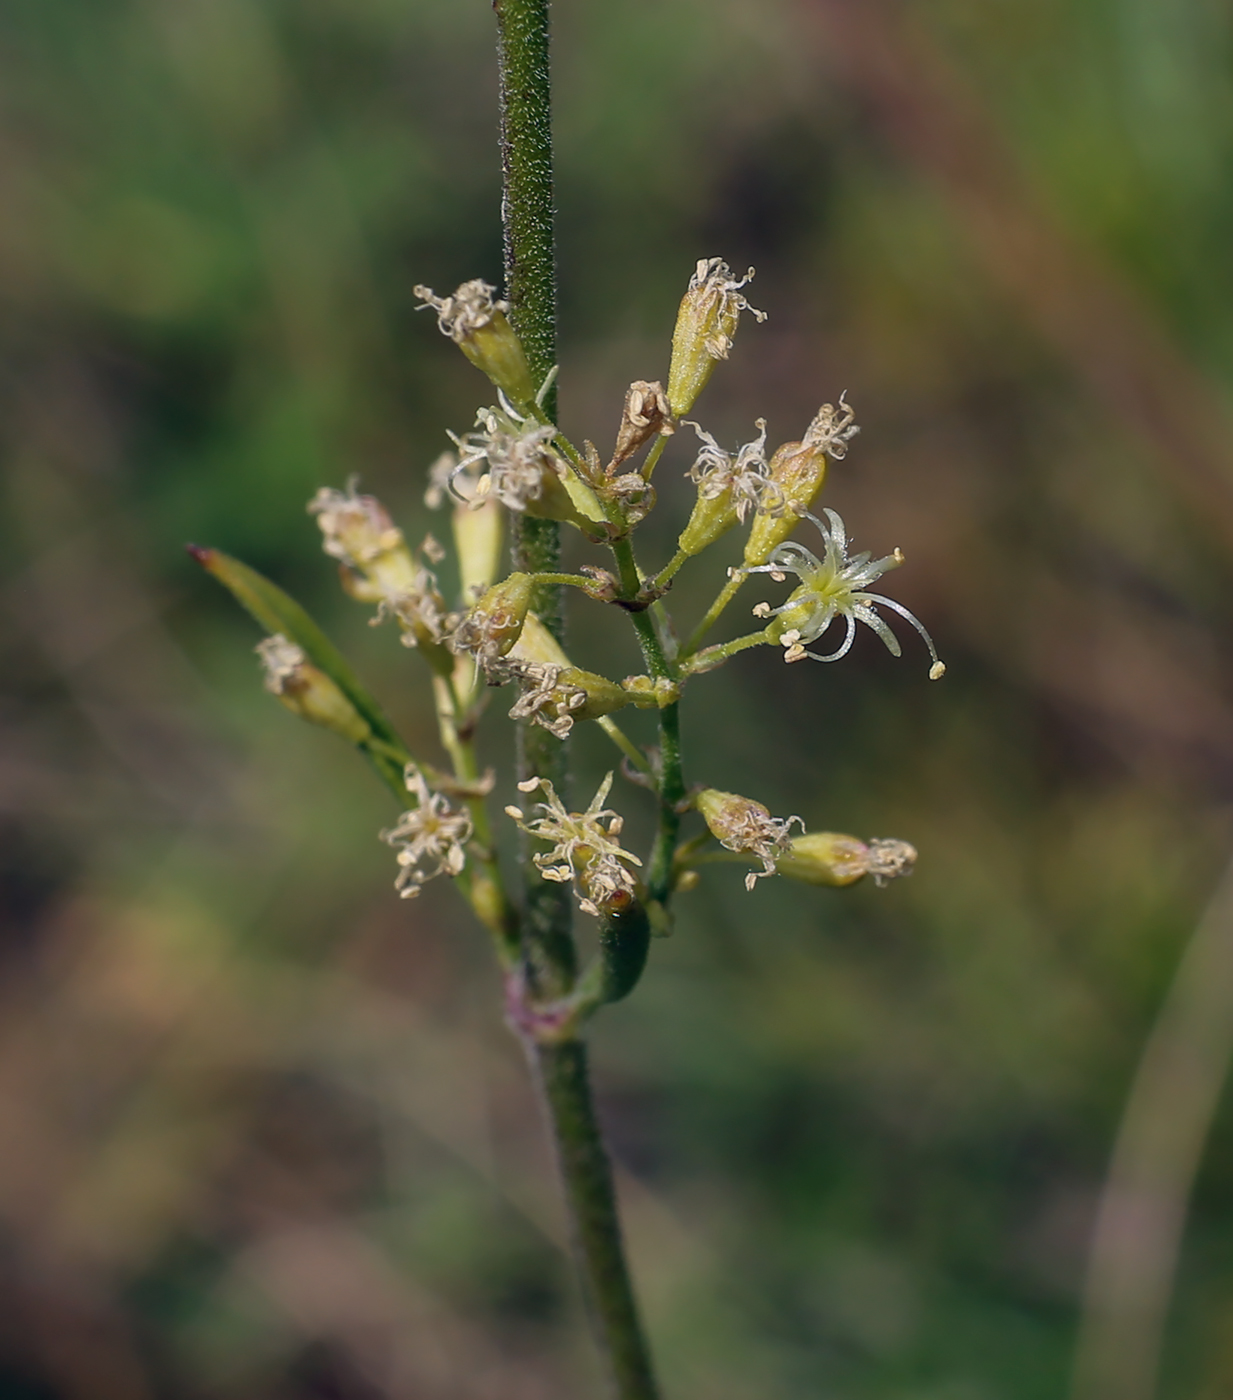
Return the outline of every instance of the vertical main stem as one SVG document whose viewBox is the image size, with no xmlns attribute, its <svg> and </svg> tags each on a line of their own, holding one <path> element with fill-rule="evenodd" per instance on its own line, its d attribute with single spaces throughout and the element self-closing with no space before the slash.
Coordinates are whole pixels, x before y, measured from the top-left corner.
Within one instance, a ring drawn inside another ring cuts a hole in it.
<svg viewBox="0 0 1233 1400">
<path fill-rule="evenodd" d="M 548 0 L 493 0 L 499 34 L 506 288 L 512 322 L 522 340 L 534 378 L 542 385 L 556 364 L 555 303 L 556 298 Z M 593 1325 L 619 1400 L 657 1400 L 650 1360 L 637 1315 L 620 1230 L 611 1172 L 594 1112 L 584 1043 L 571 1039 L 561 1044 L 528 1043 L 529 1053 L 551 1121 Z M 569 886 L 541 880 L 524 848 L 527 912 L 524 922 L 524 963 L 535 994 L 561 995 L 572 987 L 577 971 Z M 525 724 L 519 727 L 519 778 L 548 777 L 565 799 L 568 775 L 567 748 L 541 728 Z M 514 544 L 515 568 L 529 573 L 556 573 L 560 567 L 559 524 L 517 516 Z M 541 585 L 532 606 L 558 641 L 563 631 L 561 587 Z M 555 385 L 545 397 L 544 410 L 556 422 Z"/>
<path fill-rule="evenodd" d="M 568 1200 L 577 1251 L 586 1261 L 585 1279 L 588 1308 L 611 1369 L 616 1394 L 622 1400 L 656 1400 L 658 1393 L 642 1333 L 624 1254 L 610 1166 L 592 1104 L 585 1044 L 573 1039 L 562 1044 L 532 1046 L 531 1053 L 553 1125 L 556 1148 Z"/>
<path fill-rule="evenodd" d="M 511 320 L 524 346 L 535 382 L 542 385 L 556 361 L 556 292 L 548 10 L 547 0 L 495 0 L 500 78 L 505 273 Z M 524 838 L 523 862 L 526 873 L 526 929 L 528 973 L 537 990 L 549 996 L 565 995 L 577 974 L 577 960 L 570 930 L 572 919 L 569 887 L 542 880 L 529 859 L 528 839 Z M 568 801 L 568 756 L 566 747 L 541 727 L 525 722 L 518 729 L 518 778 L 546 777 Z M 560 569 L 559 524 L 518 514 L 514 515 L 514 568 L 529 573 L 553 573 Z M 555 585 L 539 585 L 532 606 L 551 633 L 563 640 L 562 589 Z M 555 385 L 543 406 L 555 422 Z"/>
</svg>

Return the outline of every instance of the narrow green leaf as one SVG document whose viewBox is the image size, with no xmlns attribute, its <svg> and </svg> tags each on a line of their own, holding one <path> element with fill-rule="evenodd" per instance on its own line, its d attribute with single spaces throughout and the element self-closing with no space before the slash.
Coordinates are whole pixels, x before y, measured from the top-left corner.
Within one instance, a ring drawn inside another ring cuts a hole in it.
<svg viewBox="0 0 1233 1400">
<path fill-rule="evenodd" d="M 358 679 L 347 661 L 305 610 L 282 589 L 249 566 L 215 549 L 190 544 L 187 551 L 207 572 L 220 582 L 268 634 L 281 634 L 301 648 L 313 665 L 332 679 L 367 723 L 372 733 L 369 739 L 359 744 L 385 782 L 405 802 L 404 767 L 414 759 L 374 699 Z"/>
</svg>

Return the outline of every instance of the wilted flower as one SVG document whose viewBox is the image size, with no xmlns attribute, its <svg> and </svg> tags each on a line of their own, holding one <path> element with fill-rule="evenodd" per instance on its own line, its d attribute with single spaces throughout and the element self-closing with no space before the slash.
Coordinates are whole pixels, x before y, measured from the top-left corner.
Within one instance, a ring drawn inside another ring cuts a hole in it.
<svg viewBox="0 0 1233 1400">
<path fill-rule="evenodd" d="M 303 649 L 280 633 L 263 639 L 255 649 L 263 667 L 265 688 L 299 717 L 328 729 L 356 744 L 362 744 L 372 737 L 371 726 L 332 678 L 312 664 Z"/>
<path fill-rule="evenodd" d="M 549 780 L 537 777 L 517 784 L 524 794 L 540 789 L 548 800 L 535 804 L 541 815 L 528 821 L 520 808 L 510 805 L 504 810 L 532 837 L 552 844 L 552 850 L 532 856 L 544 879 L 562 883 L 572 881 L 582 910 L 593 915 L 618 911 L 631 903 L 637 888 L 635 877 L 621 862 L 641 866 L 640 858 L 622 848 L 618 840 L 624 821 L 616 812 L 603 806 L 612 785 L 613 774 L 609 772 L 584 813 L 567 813 Z"/>
<path fill-rule="evenodd" d="M 489 588 L 462 619 L 450 639 L 449 646 L 456 654 L 471 654 L 486 673 L 494 672 L 521 635 L 531 603 L 534 581 L 528 573 L 514 572 L 500 583 Z"/>
<path fill-rule="evenodd" d="M 528 403 L 534 399 L 535 388 L 523 348 L 507 318 L 509 303 L 492 299 L 496 288 L 478 278 L 461 284 L 450 297 L 437 297 L 431 288 L 422 285 L 414 287 L 414 294 L 437 312 L 440 330 L 457 343 L 469 360 L 479 368 L 502 390 L 519 402 Z"/>
<path fill-rule="evenodd" d="M 415 897 L 427 881 L 441 874 L 457 876 L 465 866 L 465 843 L 470 839 L 473 829 L 472 819 L 466 811 L 454 808 L 442 794 L 431 790 L 416 765 L 408 764 L 405 771 L 405 781 L 408 789 L 415 797 L 417 805 L 402 814 L 396 826 L 381 833 L 381 839 L 390 845 L 400 847 L 397 857 L 400 870 L 394 885 L 404 899 Z"/>
<path fill-rule="evenodd" d="M 795 822 L 804 829 L 802 818 L 795 816 L 784 819 L 774 818 L 763 804 L 736 794 L 707 789 L 696 796 L 695 804 L 713 835 L 729 851 L 751 854 L 763 862 L 762 872 L 752 871 L 745 876 L 746 890 L 752 890 L 758 879 L 776 873 L 777 862 L 789 850 L 791 825 Z"/>
<path fill-rule="evenodd" d="M 382 503 L 373 496 L 359 494 L 353 477 L 345 491 L 322 487 L 307 505 L 308 512 L 318 517 L 325 552 L 345 566 L 353 574 L 362 575 L 371 585 L 376 598 L 411 589 L 415 568 L 401 531 L 396 527 Z"/>
<path fill-rule="evenodd" d="M 783 543 L 772 552 L 768 563 L 748 571 L 768 573 L 780 580 L 790 572 L 802 581 L 782 606 L 773 609 L 763 602 L 754 609 L 755 616 L 774 619 L 767 629 L 768 640 L 785 646 L 785 661 L 794 662 L 806 657 L 825 662 L 838 660 L 850 650 L 858 620 L 871 628 L 895 657 L 902 653 L 899 641 L 876 611 L 876 606 L 887 607 L 906 619 L 923 637 L 932 658 L 930 679 L 939 679 L 947 669 L 939 659 L 932 638 L 914 614 L 893 599 L 868 591 L 866 586 L 904 561 L 900 550 L 874 561 L 867 551 L 848 559 L 846 531 L 842 520 L 834 510 L 824 510 L 830 526 L 806 512 L 821 533 L 825 549 L 821 560 L 798 542 Z M 847 627 L 845 639 L 837 650 L 824 656 L 807 650 L 805 644 L 820 638 L 837 616 L 844 617 Z"/>
<path fill-rule="evenodd" d="M 656 434 L 671 435 L 676 429 L 666 394 L 660 382 L 634 381 L 627 390 L 623 412 L 612 459 L 607 469 L 609 474 L 636 452 L 643 444 Z"/>
<path fill-rule="evenodd" d="M 911 874 L 917 855 L 915 848 L 905 841 L 891 838 L 874 838 L 866 843 L 850 836 L 828 832 L 809 832 L 793 839 L 789 847 L 778 859 L 778 872 L 784 876 L 817 885 L 846 886 L 868 875 L 881 887 L 891 880 Z"/>
<path fill-rule="evenodd" d="M 672 412 L 678 416 L 690 409 L 710 376 L 715 363 L 728 357 L 741 312 L 747 310 L 759 321 L 766 320 L 766 313 L 752 307 L 740 291 L 755 274 L 752 268 L 738 281 L 721 257 L 699 260 L 680 307 L 674 333 L 667 396 Z"/>
<path fill-rule="evenodd" d="M 782 491 L 768 478 L 768 464 L 765 456 L 766 436 L 766 420 L 757 419 L 755 425 L 759 430 L 758 437 L 739 448 L 735 458 L 720 447 L 712 435 L 693 422 L 689 423 L 703 444 L 687 476 L 697 484 L 699 497 L 706 500 L 727 499 L 739 520 L 743 524 L 750 509 L 762 509 L 774 513 L 777 503 L 782 502 Z"/>
<path fill-rule="evenodd" d="M 361 601 L 378 603 L 377 621 L 392 615 L 399 624 L 402 642 L 409 647 L 421 647 L 432 662 L 443 662 L 442 644 L 453 628 L 455 619 L 449 614 L 432 571 L 407 548 L 401 531 L 395 527 L 385 508 L 375 497 L 357 494 L 353 482 L 345 492 L 323 487 L 308 504 L 309 512 L 316 515 L 324 537 L 323 548 L 327 554 L 340 561 L 343 585 L 348 593 Z M 429 535 L 417 552 L 434 563 L 444 556 L 442 549 Z"/>
<path fill-rule="evenodd" d="M 633 697 L 615 683 L 595 673 L 551 662 L 541 662 L 512 657 L 505 665 L 505 673 L 518 679 L 524 689 L 508 714 L 513 720 L 530 719 L 563 741 L 568 736 L 576 720 L 597 718 L 630 704 Z"/>
<path fill-rule="evenodd" d="M 804 442 L 806 446 L 819 447 L 835 460 L 841 460 L 846 456 L 849 441 L 860 432 L 859 426 L 855 424 L 853 411 L 846 401 L 845 395 L 841 393 L 838 405 L 824 404 L 806 431 Z"/>
<path fill-rule="evenodd" d="M 678 539 L 678 547 L 683 555 L 695 555 L 711 545 L 739 521 L 743 523 L 750 509 L 774 512 L 782 508 L 783 494 L 769 478 L 765 454 L 766 420 L 758 419 L 759 436 L 740 447 L 733 457 L 696 423 L 690 423 L 702 443 L 697 458 L 687 474 L 698 486 L 698 497 L 686 527 Z"/>
<path fill-rule="evenodd" d="M 580 513 L 566 483 L 570 468 L 552 446 L 556 428 L 519 415 L 502 395 L 500 409 L 483 408 L 477 414 L 475 430 L 461 437 L 450 433 L 459 451 L 458 463 L 452 470 L 448 489 L 457 501 L 477 509 L 488 500 L 496 500 L 511 510 L 543 518 L 567 521 L 585 527 L 591 523 Z M 481 472 L 472 491 L 467 479 L 477 471 Z M 603 516 L 596 504 L 596 519 Z"/>
</svg>

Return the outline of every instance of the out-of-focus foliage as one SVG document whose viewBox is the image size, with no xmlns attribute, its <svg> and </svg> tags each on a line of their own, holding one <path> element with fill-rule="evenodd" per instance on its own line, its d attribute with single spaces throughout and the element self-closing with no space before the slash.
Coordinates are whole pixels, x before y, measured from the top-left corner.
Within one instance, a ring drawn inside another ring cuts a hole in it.
<svg viewBox="0 0 1233 1400">
<path fill-rule="evenodd" d="M 886 890 L 816 891 L 721 869 L 689 900 L 636 997 L 600 1019 L 596 1059 L 651 1331 L 673 1399 L 1031 1400 L 1063 1393 L 1090 1216 L 1135 1053 L 1232 836 L 1233 714 L 1227 455 L 1205 497 L 1184 443 L 1196 402 L 1218 422 L 1232 373 L 1229 16 L 1209 0 L 890 5 L 889 0 L 557 4 L 564 424 L 573 437 L 608 438 L 629 379 L 662 375 L 676 299 L 697 256 L 758 265 L 752 298 L 772 319 L 748 327 L 697 409 L 708 429 L 735 440 L 762 414 L 779 440 L 797 436 L 819 404 L 847 389 L 864 430 L 827 491 L 861 548 L 906 550 L 898 595 L 929 624 L 951 669 L 940 686 L 864 637 L 841 666 L 792 668 L 754 651 L 687 703 L 690 778 L 749 794 L 816 827 L 909 838 L 922 852 L 917 876 Z M 0 18 L 0 352 L 3 356 L 3 697 L 0 701 L 0 1394 L 35 1397 L 573 1397 L 595 1384 L 575 1312 L 550 1167 L 482 939 L 439 888 L 407 907 L 393 896 L 388 799 L 349 752 L 293 722 L 260 691 L 249 624 L 183 560 L 189 537 L 238 553 L 312 603 L 420 751 L 432 750 L 418 661 L 336 591 L 303 502 L 356 471 L 413 532 L 427 528 L 422 472 L 483 399 L 483 382 L 413 307 L 412 285 L 499 276 L 495 74 L 489 6 L 477 0 L 12 0 Z M 1224 1115 L 1200 1181 L 1167 1356 L 1166 1394 L 1217 1397 L 1233 1385 L 1233 1138 Z M 665 558 L 686 511 L 684 435 L 665 456 L 657 537 Z M 1000 208 L 972 195 L 987 139 L 1013 186 Z M 965 114 L 971 151 L 946 121 L 903 120 L 902 94 Z M 721 578 L 682 574 L 673 603 L 701 608 Z M 593 734 L 579 740 L 581 792 L 608 762 Z M 1036 297 L 1021 267 L 1047 245 L 1051 283 Z M 615 799 L 636 826 L 643 796 L 628 786 Z M 1085 302 L 1096 272 L 1115 301 Z"/>
</svg>

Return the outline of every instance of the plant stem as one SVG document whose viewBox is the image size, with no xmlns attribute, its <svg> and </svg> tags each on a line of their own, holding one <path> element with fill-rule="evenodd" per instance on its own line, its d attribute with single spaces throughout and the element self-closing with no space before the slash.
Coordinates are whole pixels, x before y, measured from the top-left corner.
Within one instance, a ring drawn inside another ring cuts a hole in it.
<svg viewBox="0 0 1233 1400">
<path fill-rule="evenodd" d="M 660 803 L 659 820 L 647 878 L 648 897 L 663 905 L 670 894 L 673 869 L 673 858 L 681 820 L 677 807 L 685 794 L 680 743 L 679 703 L 672 703 L 659 711 L 660 747 Z M 675 680 L 678 672 L 665 652 L 649 610 L 631 615 L 647 665 L 653 677 Z M 641 588 L 641 579 L 629 539 L 614 541 L 612 548 L 618 565 L 623 589 L 630 598 Z"/>
<path fill-rule="evenodd" d="M 687 656 L 681 665 L 682 675 L 699 674 L 712 669 L 743 650 L 756 646 L 771 644 L 766 629 L 764 628 L 759 631 L 742 636 L 727 643 L 715 645 Z"/>
<path fill-rule="evenodd" d="M 697 650 L 703 638 L 727 607 L 745 580 L 747 574 L 742 570 L 738 570 L 729 579 L 687 642 L 683 650 L 683 655 L 688 656 Z"/>
<path fill-rule="evenodd" d="M 505 273 L 511 320 L 525 348 L 534 380 L 542 383 L 555 365 L 555 264 L 551 122 L 547 0 L 496 0 L 500 79 Z M 536 991 L 549 996 L 565 995 L 577 974 L 577 957 L 571 933 L 572 913 L 569 888 L 541 880 L 529 858 L 529 843 L 524 837 L 523 868 L 526 874 L 525 938 L 529 977 Z M 520 781 L 537 776 L 549 778 L 563 796 L 568 793 L 568 758 L 565 746 L 541 728 L 523 723 L 518 730 L 518 768 Z M 559 572 L 559 524 L 516 513 L 513 544 L 514 568 L 533 574 Z M 543 584 L 536 588 L 532 607 L 550 632 L 561 641 L 563 625 L 560 585 Z M 551 387 L 543 405 L 546 416 L 556 421 L 556 385 Z"/>
<path fill-rule="evenodd" d="M 559 1162 L 568 1200 L 577 1251 L 584 1264 L 588 1307 L 608 1361 L 619 1400 L 655 1400 L 658 1395 L 624 1257 L 610 1164 L 604 1147 L 593 1104 L 588 1075 L 586 1046 L 579 1039 L 557 1044 L 531 1043 L 528 1048 L 552 1123 Z"/>
<path fill-rule="evenodd" d="M 512 323 L 524 344 L 535 381 L 543 383 L 555 366 L 555 267 L 548 0 L 494 0 L 499 36 L 506 287 Z M 618 1400 L 657 1400 L 649 1356 L 640 1327 L 623 1250 L 611 1174 L 592 1104 L 585 1045 L 573 1039 L 553 1045 L 529 1041 L 528 1052 L 550 1116 L 596 1338 L 607 1357 Z M 572 910 L 569 887 L 540 879 L 524 847 L 523 866 L 528 881 L 523 957 L 533 993 L 566 994 L 577 980 L 577 955 L 571 932 Z M 566 747 L 541 728 L 523 723 L 519 728 L 519 777 L 548 776 L 567 801 L 568 764 Z M 558 573 L 560 568 L 559 525 L 519 515 L 514 544 L 515 568 L 531 573 Z M 560 584 L 539 585 L 532 607 L 559 642 L 563 632 Z M 544 399 L 543 411 L 556 422 L 555 381 Z"/>
</svg>

